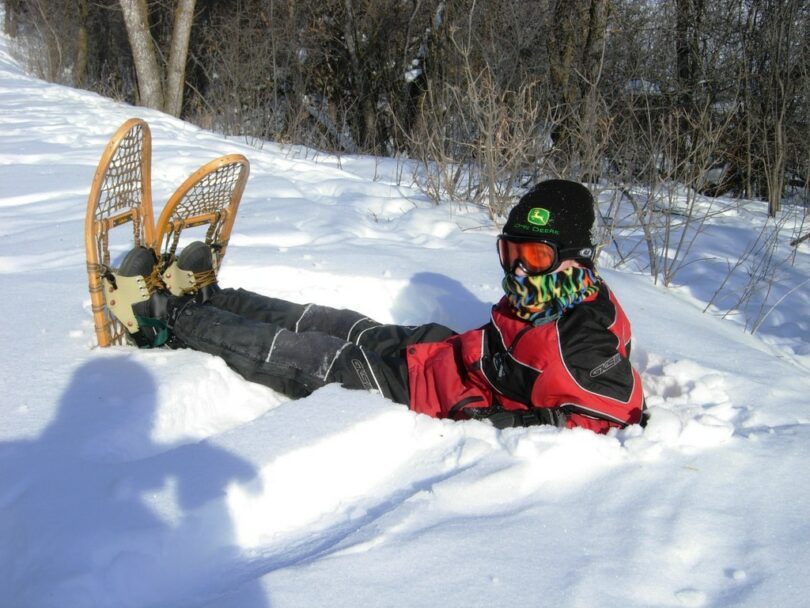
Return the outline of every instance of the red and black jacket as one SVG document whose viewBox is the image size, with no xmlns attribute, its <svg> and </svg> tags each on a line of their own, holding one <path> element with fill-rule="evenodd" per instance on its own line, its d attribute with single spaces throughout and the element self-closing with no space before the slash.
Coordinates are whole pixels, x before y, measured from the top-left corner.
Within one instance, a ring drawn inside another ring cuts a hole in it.
<svg viewBox="0 0 810 608">
<path fill-rule="evenodd" d="M 453 336 L 441 342 L 411 345 L 407 352 L 411 410 L 441 418 L 491 418 L 498 426 L 517 426 L 534 423 L 550 423 L 568 427 L 585 427 L 598 432 L 642 422 L 644 401 L 640 378 L 629 362 L 631 335 L 629 322 L 611 291 L 603 282 L 597 293 L 566 312 L 561 318 L 536 326 L 516 316 L 505 297 L 493 308 L 491 321 L 481 328 Z"/>
</svg>

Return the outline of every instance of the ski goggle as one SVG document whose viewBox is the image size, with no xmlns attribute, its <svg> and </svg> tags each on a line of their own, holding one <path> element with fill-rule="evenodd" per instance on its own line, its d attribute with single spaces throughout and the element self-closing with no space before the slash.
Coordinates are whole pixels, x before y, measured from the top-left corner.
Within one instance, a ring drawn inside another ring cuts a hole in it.
<svg viewBox="0 0 810 608">
<path fill-rule="evenodd" d="M 519 265 L 526 274 L 532 275 L 545 274 L 553 271 L 566 259 L 593 259 L 593 250 L 589 248 L 572 248 L 562 249 L 555 243 L 530 237 L 522 237 L 503 235 L 498 235 L 497 246 L 500 263 L 505 272 L 512 274 Z"/>
</svg>

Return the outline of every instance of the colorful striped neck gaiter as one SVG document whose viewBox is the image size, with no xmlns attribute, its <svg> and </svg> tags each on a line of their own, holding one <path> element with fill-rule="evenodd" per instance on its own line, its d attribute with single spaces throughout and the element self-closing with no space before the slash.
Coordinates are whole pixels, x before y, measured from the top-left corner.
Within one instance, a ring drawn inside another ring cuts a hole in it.
<svg viewBox="0 0 810 608">
<path fill-rule="evenodd" d="M 561 271 L 542 275 L 522 276 L 507 274 L 504 278 L 502 284 L 508 300 L 517 316 L 534 324 L 539 324 L 559 318 L 566 311 L 598 291 L 601 280 L 595 270 L 582 267 L 574 267 Z"/>
</svg>

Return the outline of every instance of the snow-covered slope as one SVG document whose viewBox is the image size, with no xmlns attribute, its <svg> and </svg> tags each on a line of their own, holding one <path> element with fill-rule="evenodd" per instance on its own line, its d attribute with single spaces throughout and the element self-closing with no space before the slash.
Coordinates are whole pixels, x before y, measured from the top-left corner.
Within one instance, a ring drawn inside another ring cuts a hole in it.
<svg viewBox="0 0 810 608">
<path fill-rule="evenodd" d="M 501 289 L 492 226 L 478 209 L 433 204 L 398 176 L 394 162 L 355 157 L 339 158 L 266 145 L 260 150 L 200 130 L 168 117 L 27 77 L 2 46 L 0 50 L 0 423 L 0 607 L 180 606 L 409 606 L 804 606 L 809 595 L 810 531 L 804 506 L 809 502 L 810 390 L 806 309 L 787 306 L 780 314 L 796 334 L 780 335 L 781 351 L 741 331 L 738 325 L 703 314 L 694 294 L 655 287 L 645 275 L 603 270 L 635 325 L 634 361 L 643 376 L 652 418 L 647 430 L 633 428 L 607 436 L 545 428 L 498 431 L 483 423 L 438 421 L 412 413 L 378 396 L 329 387 L 295 403 L 240 378 L 216 358 L 193 352 L 94 348 L 82 236 L 87 191 L 99 156 L 115 127 L 133 115 L 149 121 L 154 138 L 153 191 L 158 207 L 196 166 L 221 154 L 239 152 L 249 157 L 253 168 L 220 282 L 298 301 L 354 308 L 388 323 L 440 322 L 462 330 L 482 324 Z M 805 280 L 810 270 L 805 244 L 794 268 Z"/>
</svg>

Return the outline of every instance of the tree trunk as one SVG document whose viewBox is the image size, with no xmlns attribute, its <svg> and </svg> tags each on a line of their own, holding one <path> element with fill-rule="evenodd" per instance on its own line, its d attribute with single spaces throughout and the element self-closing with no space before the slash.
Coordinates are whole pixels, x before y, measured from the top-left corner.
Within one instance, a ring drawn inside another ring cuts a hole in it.
<svg viewBox="0 0 810 608">
<path fill-rule="evenodd" d="M 73 71 L 74 83 L 77 88 L 84 88 L 86 83 L 88 60 L 88 37 L 87 22 L 89 13 L 89 9 L 87 0 L 79 0 L 78 4 L 79 16 L 79 22 L 77 38 L 77 48 L 75 65 Z"/>
<path fill-rule="evenodd" d="M 691 112 L 695 104 L 694 98 L 699 75 L 699 50 L 698 41 L 700 34 L 700 26 L 703 9 L 702 2 L 698 0 L 676 0 L 676 61 L 677 79 L 679 87 L 678 95 L 679 105 L 684 112 Z"/>
<path fill-rule="evenodd" d="M 575 96 L 570 82 L 578 35 L 577 22 L 581 25 L 581 21 L 577 18 L 583 13 L 581 0 L 572 1 L 557 0 L 553 9 L 554 26 L 549 29 L 548 43 L 550 81 L 560 104 L 571 104 L 574 100 Z"/>
<path fill-rule="evenodd" d="M 676 45 L 676 68 L 678 88 L 677 94 L 678 130 L 675 159 L 677 165 L 693 161 L 693 152 L 700 144 L 696 141 L 700 136 L 695 126 L 695 118 L 698 113 L 699 82 L 701 78 L 699 41 L 702 34 L 702 23 L 704 12 L 704 0 L 676 0 Z"/>
<path fill-rule="evenodd" d="M 165 111 L 175 117 L 179 117 L 182 111 L 183 97 L 185 82 L 185 72 L 191 28 L 193 21 L 196 0 L 179 0 L 175 11 L 173 32 L 167 73 L 167 79 L 165 95 Z"/>
<path fill-rule="evenodd" d="M 585 144 L 582 140 L 583 130 L 593 118 L 592 107 L 588 102 L 596 86 L 598 80 L 609 5 L 607 0 L 555 0 L 552 11 L 553 26 L 549 28 L 547 43 L 549 62 L 550 83 L 556 99 L 555 107 L 556 121 L 551 134 L 558 162 L 557 173 L 566 173 L 573 178 L 577 178 L 584 168 L 580 166 Z"/>
<path fill-rule="evenodd" d="M 4 28 L 4 32 L 9 36 L 13 38 L 17 36 L 18 24 L 18 14 L 20 9 L 19 4 L 19 0 L 7 0 L 5 3 Z"/>
<path fill-rule="evenodd" d="M 149 28 L 148 12 L 145 0 L 119 0 L 122 10 L 137 75 L 140 101 L 141 105 L 162 111 L 164 103 L 162 82 L 153 41 Z"/>
<path fill-rule="evenodd" d="M 582 170 L 581 178 L 595 181 L 599 175 L 602 162 L 602 147 L 594 144 L 601 140 L 600 131 L 598 92 L 602 69 L 609 10 L 609 0 L 591 0 L 588 15 L 587 34 L 582 54 L 582 76 L 580 86 L 579 130 L 580 135 L 577 153 Z M 583 136 L 591 140 L 583 142 Z"/>
</svg>

